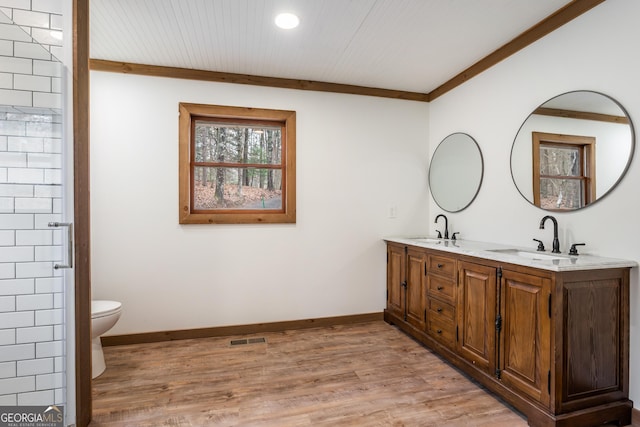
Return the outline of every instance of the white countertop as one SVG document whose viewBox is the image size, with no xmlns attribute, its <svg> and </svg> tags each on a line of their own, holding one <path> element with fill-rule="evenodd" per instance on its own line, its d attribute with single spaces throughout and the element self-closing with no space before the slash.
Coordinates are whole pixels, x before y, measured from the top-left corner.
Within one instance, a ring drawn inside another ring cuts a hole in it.
<svg viewBox="0 0 640 427">
<path fill-rule="evenodd" d="M 631 267 L 637 267 L 639 263 L 629 260 L 602 257 L 579 253 L 576 257 L 565 254 L 553 254 L 549 251 L 538 252 L 534 249 L 494 243 L 463 240 L 448 240 L 429 237 L 386 237 L 385 241 L 437 250 L 502 262 L 553 271 L 571 271 Z M 578 251 L 583 248 L 579 246 Z"/>
</svg>

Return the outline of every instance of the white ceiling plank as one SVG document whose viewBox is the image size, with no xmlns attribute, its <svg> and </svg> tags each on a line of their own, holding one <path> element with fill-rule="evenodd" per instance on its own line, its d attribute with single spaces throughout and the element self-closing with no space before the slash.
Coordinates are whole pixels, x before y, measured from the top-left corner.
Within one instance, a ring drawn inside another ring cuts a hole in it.
<svg viewBox="0 0 640 427">
<path fill-rule="evenodd" d="M 293 79 L 309 80 L 396 90 L 427 93 L 517 36 L 571 1 L 567 0 L 532 1 L 528 0 L 389 0 L 91 0 L 91 58 L 134 63 Z M 287 31 L 276 28 L 273 21 L 277 13 L 282 11 L 295 12 L 300 18 L 300 27 Z"/>
</svg>

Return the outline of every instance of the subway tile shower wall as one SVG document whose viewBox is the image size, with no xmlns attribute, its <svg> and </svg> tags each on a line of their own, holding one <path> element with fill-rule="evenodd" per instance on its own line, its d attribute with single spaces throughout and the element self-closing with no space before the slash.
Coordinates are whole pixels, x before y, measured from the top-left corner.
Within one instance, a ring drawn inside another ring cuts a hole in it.
<svg viewBox="0 0 640 427">
<path fill-rule="evenodd" d="M 0 405 L 38 405 L 65 404 L 65 368 L 64 285 L 61 273 L 52 266 L 62 259 L 62 231 L 48 228 L 49 221 L 62 221 L 62 106 L 61 91 L 63 74 L 61 65 L 57 59 L 62 57 L 62 0 L 0 0 Z"/>
</svg>

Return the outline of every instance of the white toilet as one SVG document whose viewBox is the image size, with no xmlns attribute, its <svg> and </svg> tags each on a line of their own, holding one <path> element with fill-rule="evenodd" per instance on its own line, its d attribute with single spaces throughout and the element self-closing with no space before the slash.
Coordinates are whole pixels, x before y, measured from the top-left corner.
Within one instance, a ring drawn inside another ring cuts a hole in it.
<svg viewBox="0 0 640 427">
<path fill-rule="evenodd" d="M 114 326 L 120 317 L 122 309 L 122 304 L 116 301 L 100 300 L 93 300 L 91 305 L 92 319 L 91 329 L 92 341 L 92 378 L 96 378 L 103 373 L 106 367 L 100 337 Z"/>
</svg>

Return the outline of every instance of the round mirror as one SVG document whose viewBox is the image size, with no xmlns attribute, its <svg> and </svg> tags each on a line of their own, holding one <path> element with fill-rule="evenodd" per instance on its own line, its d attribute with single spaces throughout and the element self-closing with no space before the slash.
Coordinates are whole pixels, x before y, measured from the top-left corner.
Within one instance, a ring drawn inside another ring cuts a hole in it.
<svg viewBox="0 0 640 427">
<path fill-rule="evenodd" d="M 591 205 L 609 193 L 623 177 L 630 164 L 634 149 L 634 131 L 629 116 L 619 103 L 607 96 L 593 91 L 574 91 L 557 96 L 544 103 L 530 114 L 516 134 L 511 153 L 511 171 L 513 180 L 518 190 L 527 201 L 542 209 L 554 211 L 571 211 Z"/>
<path fill-rule="evenodd" d="M 432 196 L 439 207 L 448 212 L 458 212 L 468 207 L 475 198 L 481 186 L 483 175 L 483 159 L 479 146 L 473 138 L 463 133 L 454 133 L 442 140 L 436 149 L 432 157 L 429 170 L 429 185 Z"/>
</svg>

